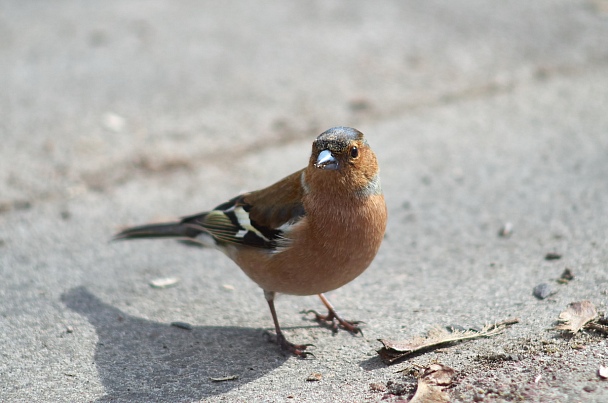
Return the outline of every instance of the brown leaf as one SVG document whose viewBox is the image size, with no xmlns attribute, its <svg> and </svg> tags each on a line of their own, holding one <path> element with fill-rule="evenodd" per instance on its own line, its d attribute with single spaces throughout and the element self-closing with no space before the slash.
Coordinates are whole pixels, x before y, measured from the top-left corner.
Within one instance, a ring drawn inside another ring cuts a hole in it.
<svg viewBox="0 0 608 403">
<path fill-rule="evenodd" d="M 485 326 L 481 331 L 470 330 L 460 331 L 452 331 L 436 326 L 429 331 L 426 337 L 416 337 L 412 339 L 403 341 L 396 341 L 384 339 L 378 339 L 385 346 L 377 351 L 381 358 L 386 364 L 390 364 L 411 354 L 433 349 L 446 344 L 485 337 L 491 337 L 501 333 L 510 325 L 518 323 L 519 319 L 510 319 L 505 321 Z"/>
<path fill-rule="evenodd" d="M 455 370 L 449 367 L 439 363 L 434 363 L 422 371 L 422 374 L 418 380 L 418 386 L 415 394 L 409 403 L 443 403 L 448 402 L 450 397 L 446 389 L 452 385 L 452 380 L 455 374 Z"/>
<path fill-rule="evenodd" d="M 561 312 L 558 319 L 559 324 L 555 326 L 555 329 L 570 332 L 574 334 L 581 330 L 586 324 L 596 318 L 598 314 L 593 303 L 587 300 L 583 301 L 570 303 L 565 311 Z"/>
</svg>

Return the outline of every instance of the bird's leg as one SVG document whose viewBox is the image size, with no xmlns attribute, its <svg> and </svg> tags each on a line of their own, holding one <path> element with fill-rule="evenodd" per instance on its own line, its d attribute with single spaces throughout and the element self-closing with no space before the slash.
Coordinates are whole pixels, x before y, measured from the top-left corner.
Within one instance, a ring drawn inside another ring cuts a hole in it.
<svg viewBox="0 0 608 403">
<path fill-rule="evenodd" d="M 305 358 L 309 355 L 314 355 L 310 352 L 303 351 L 308 347 L 312 345 L 309 344 L 297 345 L 291 343 L 287 341 L 281 330 L 275 308 L 274 303 L 275 292 L 271 292 L 264 290 L 264 294 L 269 306 L 275 327 L 276 335 L 276 343 L 280 346 L 282 350 L 287 351 L 301 358 Z"/>
<path fill-rule="evenodd" d="M 322 322 L 327 322 L 330 326 L 334 333 L 336 333 L 340 327 L 354 334 L 362 333 L 361 329 L 357 325 L 362 322 L 358 321 L 348 321 L 344 319 L 338 314 L 333 306 L 326 297 L 322 294 L 318 294 L 319 297 L 328 310 L 328 315 L 322 315 L 317 312 L 313 310 L 306 311 L 309 313 L 314 313 L 317 321 Z"/>
</svg>

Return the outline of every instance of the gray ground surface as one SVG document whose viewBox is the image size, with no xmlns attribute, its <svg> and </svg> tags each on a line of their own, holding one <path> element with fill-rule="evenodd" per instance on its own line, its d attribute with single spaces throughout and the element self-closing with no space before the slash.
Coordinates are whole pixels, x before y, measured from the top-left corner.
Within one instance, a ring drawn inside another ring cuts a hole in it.
<svg viewBox="0 0 608 403">
<path fill-rule="evenodd" d="M 414 392 L 415 378 L 396 371 L 439 361 L 459 371 L 452 400 L 608 402 L 608 383 L 597 376 L 599 365 L 608 365 L 607 338 L 589 334 L 566 340 L 548 329 L 568 303 L 588 299 L 605 311 L 608 295 L 608 1 L 587 1 L 327 2 L 180 2 L 148 1 L 86 2 L 0 1 L 0 401 L 173 401 L 364 402 L 399 398 L 370 389 L 370 383 L 402 383 L 408 396 Z M 313 342 L 316 359 L 285 358 L 263 336 L 272 323 L 261 291 L 222 254 L 166 242 L 107 243 L 110 236 L 121 227 L 203 211 L 240 192 L 269 184 L 306 164 L 311 141 L 322 131 L 336 125 L 354 126 L 366 133 L 380 160 L 390 217 L 386 240 L 371 268 L 354 282 L 328 295 L 345 316 L 366 321 L 364 337 L 330 333 L 298 312 L 321 305 L 315 297 L 281 297 L 277 303 L 280 318 L 293 342 Z M 376 357 L 377 338 L 404 339 L 423 334 L 434 325 L 476 326 L 516 316 L 522 321 L 497 337 L 469 342 L 422 355 L 388 368 Z M 558 293 L 542 302 L 531 295 L 534 285 L 548 282 Z M 150 279 L 175 275 L 182 280 L 175 288 L 151 289 Z M 554 282 L 567 266 L 577 278 L 565 286 Z M 513 222 L 514 234 L 507 240 L 496 235 L 504 222 Z M 190 322 L 192 331 L 169 326 L 172 321 Z M 561 260 L 545 261 L 546 252 L 560 252 Z M 209 379 L 234 375 L 239 379 L 216 383 Z M 323 374 L 320 382 L 306 382 L 311 373 Z"/>
</svg>

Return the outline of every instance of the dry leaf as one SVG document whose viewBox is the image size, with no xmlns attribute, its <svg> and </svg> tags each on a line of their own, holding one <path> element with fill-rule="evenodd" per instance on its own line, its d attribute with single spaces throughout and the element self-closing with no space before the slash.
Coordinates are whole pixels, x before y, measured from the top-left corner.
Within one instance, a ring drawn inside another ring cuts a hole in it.
<svg viewBox="0 0 608 403">
<path fill-rule="evenodd" d="M 584 301 L 569 303 L 566 310 L 560 313 L 558 320 L 560 323 L 554 327 L 557 330 L 561 330 L 570 332 L 574 334 L 581 330 L 586 324 L 597 317 L 597 312 L 595 307 L 592 302 L 586 300 Z"/>
<path fill-rule="evenodd" d="M 442 403 L 449 402 L 449 395 L 446 390 L 446 389 L 452 385 L 452 380 L 455 374 L 455 370 L 440 363 L 434 363 L 422 371 L 422 374 L 418 380 L 417 391 L 409 403 Z"/>
<path fill-rule="evenodd" d="M 395 341 L 383 339 L 378 340 L 385 346 L 377 352 L 385 363 L 390 364 L 411 354 L 428 350 L 439 347 L 446 344 L 484 337 L 490 337 L 502 333 L 508 326 L 519 322 L 519 319 L 510 319 L 505 321 L 493 324 L 487 325 L 479 331 L 471 330 L 467 330 L 463 331 L 455 330 L 450 331 L 437 326 L 431 329 L 428 333 L 426 337 L 416 337 L 412 339 L 403 341 Z"/>
</svg>

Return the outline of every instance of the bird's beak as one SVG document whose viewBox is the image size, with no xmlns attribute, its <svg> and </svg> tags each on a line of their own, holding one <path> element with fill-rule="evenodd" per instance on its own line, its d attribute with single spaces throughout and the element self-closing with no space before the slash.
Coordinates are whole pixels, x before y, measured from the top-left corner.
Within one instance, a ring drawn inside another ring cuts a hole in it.
<svg viewBox="0 0 608 403">
<path fill-rule="evenodd" d="M 317 168 L 325 170 L 338 170 L 338 162 L 332 153 L 328 150 L 324 150 L 319 153 L 316 163 L 313 165 Z"/>
</svg>

